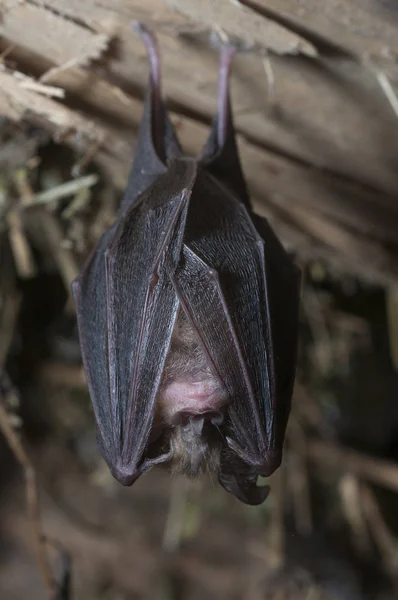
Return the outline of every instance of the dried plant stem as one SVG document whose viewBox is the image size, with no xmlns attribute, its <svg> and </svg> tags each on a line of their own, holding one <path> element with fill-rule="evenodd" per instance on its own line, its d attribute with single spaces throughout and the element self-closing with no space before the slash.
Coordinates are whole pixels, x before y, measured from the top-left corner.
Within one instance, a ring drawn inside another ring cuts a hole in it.
<svg viewBox="0 0 398 600">
<path fill-rule="evenodd" d="M 36 268 L 31 250 L 26 238 L 22 225 L 20 212 L 16 209 L 12 209 L 8 211 L 7 219 L 9 230 L 9 238 L 16 266 L 19 275 L 22 279 L 33 278 L 36 274 Z"/>
<path fill-rule="evenodd" d="M 332 346 L 329 332 L 326 321 L 324 308 L 317 294 L 309 289 L 307 289 L 302 301 L 302 308 L 305 314 L 313 339 L 314 357 L 318 368 L 322 374 L 327 374 L 330 370 L 333 363 Z"/>
<path fill-rule="evenodd" d="M 15 171 L 13 175 L 14 184 L 17 189 L 22 201 L 23 206 L 28 206 L 33 203 L 34 195 L 33 191 L 28 178 L 28 173 L 26 169 L 20 169 Z"/>
<path fill-rule="evenodd" d="M 99 140 L 93 140 L 88 146 L 84 154 L 78 162 L 76 162 L 72 168 L 72 173 L 73 177 L 79 177 L 82 172 L 89 163 L 94 158 L 95 154 L 99 151 L 101 144 Z M 123 96 L 123 91 L 119 90 L 122 96 Z"/>
<path fill-rule="evenodd" d="M 360 554 L 365 555 L 370 555 L 370 541 L 368 527 L 361 501 L 361 496 L 362 492 L 361 485 L 357 477 L 350 474 L 345 474 L 341 479 L 339 483 L 339 490 L 342 503 L 342 508 L 353 535 L 353 540 Z"/>
<path fill-rule="evenodd" d="M 376 75 L 377 80 L 391 107 L 397 117 L 398 117 L 398 99 L 397 95 L 388 78 L 384 72 L 378 71 Z"/>
<path fill-rule="evenodd" d="M 78 266 L 72 252 L 63 246 L 63 232 L 57 219 L 54 215 L 44 209 L 41 214 L 41 225 L 49 247 L 54 257 L 68 293 L 68 300 L 65 310 L 73 315 L 74 311 L 74 304 L 71 292 L 71 286 L 72 282 L 77 276 L 79 271 Z"/>
<path fill-rule="evenodd" d="M 65 92 L 62 88 L 55 86 L 50 86 L 36 81 L 29 78 L 23 78 L 20 84 L 23 88 L 42 94 L 46 96 L 58 98 L 63 99 L 65 96 Z"/>
<path fill-rule="evenodd" d="M 168 512 L 163 535 L 163 541 L 162 545 L 164 552 L 162 575 L 160 582 L 159 595 L 159 600 L 166 598 L 169 600 L 180 600 L 183 596 L 184 580 L 177 565 L 182 543 L 189 487 L 189 481 L 181 476 L 175 476 L 172 480 Z"/>
<path fill-rule="evenodd" d="M 363 511 L 367 519 L 368 524 L 379 550 L 386 571 L 390 576 L 397 594 L 398 592 L 398 553 L 396 540 L 389 530 L 383 517 L 375 495 L 368 485 L 361 485 L 361 502 Z"/>
<path fill-rule="evenodd" d="M 275 77 L 270 58 L 268 50 L 263 58 L 263 66 L 267 83 L 268 103 L 275 103 L 276 92 L 275 85 Z"/>
<path fill-rule="evenodd" d="M 398 466 L 394 463 L 364 455 L 362 453 L 341 447 L 336 444 L 326 442 L 319 440 L 308 440 L 308 452 L 311 460 L 324 466 L 326 464 L 346 473 L 352 473 L 358 477 L 393 490 L 398 491 Z"/>
<path fill-rule="evenodd" d="M 38 377 L 46 384 L 53 385 L 72 390 L 76 390 L 87 391 L 87 384 L 83 367 L 76 365 L 71 365 L 60 362 L 52 361 L 44 361 L 38 373 Z"/>
<path fill-rule="evenodd" d="M 10 422 L 3 398 L 0 397 L 0 429 L 15 457 L 23 469 L 26 487 L 27 507 L 32 529 L 33 538 L 36 550 L 37 561 L 47 591 L 48 599 L 53 600 L 56 598 L 57 588 L 48 559 L 45 545 L 46 543 L 42 530 L 35 471 L 21 443 Z"/>
<path fill-rule="evenodd" d="M 169 507 L 163 538 L 163 549 L 168 553 L 174 553 L 178 551 L 180 547 L 182 538 L 185 518 L 185 512 L 187 500 L 188 486 L 188 481 L 184 478 L 179 476 L 175 476 L 172 481 Z"/>
<path fill-rule="evenodd" d="M 18 317 L 21 301 L 21 297 L 15 289 L 9 290 L 5 287 L 5 282 L 1 281 L 1 285 L 6 290 L 6 294 L 4 294 L 3 305 L 0 310 L 0 329 L 1 333 L 0 340 L 0 365 L 4 364 L 6 359 L 7 355 L 14 333 L 15 324 Z"/>
<path fill-rule="evenodd" d="M 70 219 L 76 215 L 80 211 L 82 211 L 89 202 L 91 198 L 91 192 L 89 188 L 83 188 L 79 190 L 66 208 L 61 215 L 63 219 Z"/>
<path fill-rule="evenodd" d="M 285 495 L 285 488 L 284 473 L 283 469 L 279 469 L 272 477 L 271 493 L 272 495 L 272 504 L 270 524 L 268 532 L 268 547 L 270 551 L 270 559 L 269 563 L 272 569 L 279 569 L 283 567 L 285 562 L 285 529 L 284 525 Z"/>
<path fill-rule="evenodd" d="M 31 203 L 32 205 L 43 204 L 47 204 L 75 194 L 81 190 L 89 188 L 93 186 L 97 183 L 99 178 L 96 174 L 91 174 L 65 182 L 39 193 L 34 196 Z"/>
<path fill-rule="evenodd" d="M 313 530 L 312 516 L 310 496 L 310 484 L 309 480 L 306 436 L 298 421 L 292 415 L 288 432 L 289 444 L 291 448 L 288 459 L 288 476 L 287 481 L 292 493 L 293 505 L 295 516 L 295 520 L 297 529 L 301 535 L 310 535 Z"/>
<path fill-rule="evenodd" d="M 386 292 L 386 303 L 388 327 L 391 359 L 396 370 L 398 371 L 398 286 L 391 286 Z"/>
</svg>

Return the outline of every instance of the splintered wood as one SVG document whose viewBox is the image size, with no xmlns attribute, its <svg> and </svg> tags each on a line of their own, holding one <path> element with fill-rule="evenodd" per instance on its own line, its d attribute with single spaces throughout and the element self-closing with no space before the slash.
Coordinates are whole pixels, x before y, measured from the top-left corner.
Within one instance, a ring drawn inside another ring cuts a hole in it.
<svg viewBox="0 0 398 600">
<path fill-rule="evenodd" d="M 279 54 L 302 54 L 313 57 L 317 56 L 317 50 L 313 45 L 303 38 L 275 22 L 264 17 L 260 17 L 250 10 L 239 10 L 230 2 L 214 2 L 210 0 L 203 0 L 199 3 L 195 0 L 166 0 L 166 4 L 185 15 L 194 22 L 200 22 L 211 30 L 216 24 L 225 31 L 227 35 L 235 36 L 250 45 L 257 44 L 261 46 L 265 46 Z"/>
<path fill-rule="evenodd" d="M 96 159 L 120 190 L 124 187 L 131 161 L 134 139 L 142 111 L 142 99 L 149 69 L 143 45 L 131 29 L 133 19 L 145 21 L 159 33 L 165 89 L 184 149 L 194 154 L 200 151 L 216 106 L 217 51 L 212 44 L 212 32 L 220 33 L 239 47 L 232 74 L 232 100 L 243 163 L 256 210 L 270 219 L 287 246 L 303 259 L 316 258 L 375 282 L 394 285 L 397 280 L 398 184 L 396 162 L 398 151 L 398 122 L 396 110 L 398 82 L 396 31 L 397 6 L 390 0 L 375 8 L 375 3 L 328 0 L 320 7 L 317 2 L 222 0 L 216 3 L 205 0 L 149 0 L 143 5 L 139 0 L 114 2 L 51 0 L 45 3 L 7 1 L 1 2 L 0 113 L 14 121 L 27 120 L 38 123 L 84 152 L 84 148 L 96 147 Z"/>
<path fill-rule="evenodd" d="M 44 43 L 48 51 L 47 58 L 58 67 L 52 68 L 65 69 L 74 66 L 83 66 L 88 64 L 93 60 L 98 59 L 108 47 L 109 37 L 102 33 L 96 33 L 45 8 L 44 4 L 41 6 L 28 3 L 9 2 L 4 14 L 4 23 L 0 28 L 0 33 L 7 35 L 7 39 L 23 46 L 40 55 Z M 47 75 L 42 77 L 42 81 L 52 78 L 50 70 Z M 21 39 L 21 26 L 23 22 L 24 34 Z"/>
</svg>

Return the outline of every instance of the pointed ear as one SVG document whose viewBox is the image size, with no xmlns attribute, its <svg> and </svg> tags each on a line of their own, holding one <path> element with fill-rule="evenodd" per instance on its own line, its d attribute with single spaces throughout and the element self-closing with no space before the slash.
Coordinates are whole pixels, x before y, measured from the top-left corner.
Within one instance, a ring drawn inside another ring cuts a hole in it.
<svg viewBox="0 0 398 600">
<path fill-rule="evenodd" d="M 166 164 L 169 159 L 181 155 L 181 150 L 161 94 L 161 71 L 159 49 L 154 35 L 142 24 L 135 22 L 132 27 L 140 36 L 146 47 L 149 60 L 150 72 L 144 107 L 144 113 L 140 124 L 135 155 L 126 190 L 121 207 L 123 211 L 134 203 L 138 196 L 154 182 L 158 175 L 166 171 Z"/>
<path fill-rule="evenodd" d="M 246 182 L 244 177 L 237 146 L 229 93 L 229 77 L 231 65 L 235 50 L 232 46 L 222 46 L 220 58 L 217 114 L 213 120 L 211 132 L 202 152 L 201 159 L 207 170 L 222 183 L 250 209 L 250 203 Z"/>
</svg>

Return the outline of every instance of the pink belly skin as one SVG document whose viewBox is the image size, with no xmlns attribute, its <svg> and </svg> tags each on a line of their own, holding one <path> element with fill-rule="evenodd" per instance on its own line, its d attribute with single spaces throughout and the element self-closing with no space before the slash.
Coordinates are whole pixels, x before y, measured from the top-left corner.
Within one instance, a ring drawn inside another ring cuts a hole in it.
<svg viewBox="0 0 398 600">
<path fill-rule="evenodd" d="M 161 403 L 166 413 L 171 416 L 179 412 L 201 413 L 205 411 L 219 411 L 224 402 L 225 395 L 220 385 L 217 381 L 209 379 L 198 381 L 175 380 L 166 387 L 161 395 Z"/>
</svg>

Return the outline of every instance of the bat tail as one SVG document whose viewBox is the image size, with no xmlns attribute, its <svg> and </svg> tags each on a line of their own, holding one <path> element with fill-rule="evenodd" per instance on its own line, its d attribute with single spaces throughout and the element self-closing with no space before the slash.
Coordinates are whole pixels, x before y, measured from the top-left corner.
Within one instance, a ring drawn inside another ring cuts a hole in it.
<svg viewBox="0 0 398 600">
<path fill-rule="evenodd" d="M 220 52 L 217 111 L 209 137 L 201 155 L 201 160 L 206 166 L 207 170 L 233 192 L 246 206 L 250 208 L 250 202 L 247 187 L 239 157 L 230 99 L 229 86 L 230 73 L 233 59 L 237 48 L 229 44 L 222 44 Z"/>
</svg>

